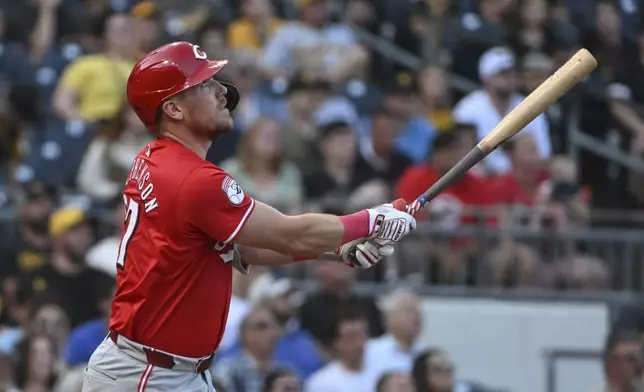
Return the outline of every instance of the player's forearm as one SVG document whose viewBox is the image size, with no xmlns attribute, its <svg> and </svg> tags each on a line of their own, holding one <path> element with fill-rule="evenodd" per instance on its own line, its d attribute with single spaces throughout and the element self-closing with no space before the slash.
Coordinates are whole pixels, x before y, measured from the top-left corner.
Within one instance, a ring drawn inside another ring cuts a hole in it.
<svg viewBox="0 0 644 392">
<path fill-rule="evenodd" d="M 256 202 L 255 208 L 235 241 L 239 245 L 243 245 L 255 248 L 268 249 L 286 255 L 317 255 L 334 250 L 341 245 L 360 238 L 370 236 L 370 215 L 366 210 L 350 215 L 338 217 L 332 215 L 311 213 L 293 216 L 286 216 L 273 208 L 260 202 Z"/>
<path fill-rule="evenodd" d="M 242 246 L 237 247 L 241 253 L 241 257 L 244 263 L 249 265 L 270 266 L 277 266 L 286 265 L 301 261 L 316 259 L 318 256 L 310 255 L 299 255 L 295 256 L 291 255 L 287 255 L 271 250 Z"/>
</svg>

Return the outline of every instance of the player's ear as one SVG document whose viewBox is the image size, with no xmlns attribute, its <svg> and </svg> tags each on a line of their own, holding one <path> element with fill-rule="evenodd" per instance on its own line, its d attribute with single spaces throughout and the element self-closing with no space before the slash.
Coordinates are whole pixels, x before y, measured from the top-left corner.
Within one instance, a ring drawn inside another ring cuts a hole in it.
<svg viewBox="0 0 644 392">
<path fill-rule="evenodd" d="M 179 100 L 170 99 L 162 103 L 162 109 L 165 114 L 170 118 L 178 121 L 183 120 L 184 116 L 183 106 L 177 101 Z"/>
</svg>

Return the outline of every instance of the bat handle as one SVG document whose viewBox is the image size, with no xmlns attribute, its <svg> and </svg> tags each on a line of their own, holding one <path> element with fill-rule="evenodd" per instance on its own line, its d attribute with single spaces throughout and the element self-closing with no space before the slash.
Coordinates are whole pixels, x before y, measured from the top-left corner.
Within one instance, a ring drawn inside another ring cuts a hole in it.
<svg viewBox="0 0 644 392">
<path fill-rule="evenodd" d="M 400 198 L 394 201 L 392 204 L 397 210 L 404 211 L 408 213 L 413 216 L 420 210 L 428 203 L 428 199 L 423 195 L 418 197 L 415 201 L 408 205 L 407 204 L 404 199 Z"/>
</svg>

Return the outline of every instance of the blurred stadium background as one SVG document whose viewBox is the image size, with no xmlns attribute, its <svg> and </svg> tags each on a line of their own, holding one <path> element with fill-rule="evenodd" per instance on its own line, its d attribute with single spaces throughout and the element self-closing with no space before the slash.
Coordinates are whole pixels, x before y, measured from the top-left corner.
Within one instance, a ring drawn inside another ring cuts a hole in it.
<svg viewBox="0 0 644 392">
<path fill-rule="evenodd" d="M 247 192 L 287 213 L 314 211 L 345 213 L 400 197 L 412 200 L 450 167 L 526 95 L 582 46 L 596 55 L 600 65 L 593 74 L 429 206 L 419 218 L 419 229 L 398 248 L 396 255 L 372 270 L 357 272 L 342 265 L 324 261 L 236 276 L 226 334 L 212 369 L 219 392 L 409 392 L 506 391 L 524 392 L 643 391 L 644 279 L 644 0 L 577 0 L 0 0 L 0 339 L 0 391 L 79 391 L 84 364 L 106 333 L 123 212 L 119 195 L 133 157 L 151 138 L 124 102 L 124 87 L 132 66 L 142 54 L 164 43 L 184 39 L 198 44 L 209 56 L 233 59 L 223 75 L 243 92 L 234 131 L 215 141 L 207 159 L 231 172 Z"/>
</svg>

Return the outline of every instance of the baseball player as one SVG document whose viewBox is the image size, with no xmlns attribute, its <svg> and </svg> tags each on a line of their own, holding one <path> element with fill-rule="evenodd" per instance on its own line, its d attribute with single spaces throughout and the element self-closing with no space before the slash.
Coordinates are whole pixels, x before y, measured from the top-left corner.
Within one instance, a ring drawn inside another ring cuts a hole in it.
<svg viewBox="0 0 644 392">
<path fill-rule="evenodd" d="M 204 159 L 213 138 L 234 128 L 230 113 L 239 102 L 239 92 L 233 85 L 215 80 L 216 74 L 227 64 L 228 60 L 210 60 L 200 48 L 187 42 L 175 42 L 156 49 L 139 61 L 132 71 L 127 84 L 127 99 L 141 120 L 158 138 L 146 146 L 135 158 L 123 192 L 126 220 L 117 260 L 117 289 L 112 305 L 109 334 L 92 356 L 86 369 L 83 392 L 135 392 L 150 391 L 199 392 L 214 391 L 208 369 L 224 331 L 231 295 L 232 267 L 246 274 L 251 264 L 272 266 L 313 259 L 324 252 L 334 252 L 343 263 L 367 269 L 394 251 L 392 245 L 416 227 L 414 218 L 388 204 L 340 217 L 323 214 L 287 216 L 247 195 L 229 174 Z M 404 202 L 396 206 L 404 211 Z"/>
</svg>

